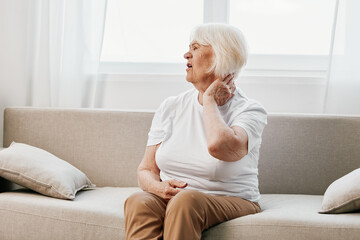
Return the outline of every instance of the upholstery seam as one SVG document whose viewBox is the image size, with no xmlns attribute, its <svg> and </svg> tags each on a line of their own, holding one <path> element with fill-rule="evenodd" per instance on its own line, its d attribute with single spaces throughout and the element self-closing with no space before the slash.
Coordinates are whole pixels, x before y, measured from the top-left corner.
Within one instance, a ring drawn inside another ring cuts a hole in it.
<svg viewBox="0 0 360 240">
<path fill-rule="evenodd" d="M 265 224 L 241 224 L 237 226 L 226 226 L 226 228 L 237 228 L 242 226 L 251 227 L 261 227 L 265 226 L 278 227 L 287 227 L 304 228 L 320 228 L 337 229 L 351 229 L 360 231 L 360 229 L 357 227 L 349 228 L 351 227 L 329 227 L 317 226 L 313 226 L 295 225 L 283 225 Z"/>
<path fill-rule="evenodd" d="M 90 225 L 107 228 L 123 230 L 123 228 L 114 227 L 102 225 L 95 224 L 93 223 L 89 223 L 77 221 L 73 221 L 65 219 L 58 218 L 46 216 L 30 213 L 25 213 L 25 212 L 8 209 L 0 208 L 0 211 L 5 211 L 14 212 L 20 214 L 28 215 L 45 218 L 61 221 L 66 222 L 73 223 L 77 223 L 85 225 Z"/>
<path fill-rule="evenodd" d="M 19 211 L 1 208 L 0 209 L 2 211 L 15 212 L 15 213 L 40 217 L 47 218 L 55 220 L 73 223 L 77 223 L 86 225 L 90 225 L 107 228 L 118 229 L 123 230 L 122 228 L 112 227 L 110 226 L 100 225 L 92 223 L 88 223 L 76 221 L 74 221 L 52 217 L 34 214 L 32 213 L 27 213 Z M 284 225 L 264 224 L 241 224 L 237 226 L 226 226 L 226 228 L 237 228 L 242 226 L 249 227 L 261 227 L 265 226 L 278 227 L 286 227 L 305 228 L 325 228 L 322 226 L 313 226 L 293 225 Z M 360 230 L 356 227 L 351 228 L 349 227 L 331 227 L 328 229 L 347 229 Z"/>
</svg>

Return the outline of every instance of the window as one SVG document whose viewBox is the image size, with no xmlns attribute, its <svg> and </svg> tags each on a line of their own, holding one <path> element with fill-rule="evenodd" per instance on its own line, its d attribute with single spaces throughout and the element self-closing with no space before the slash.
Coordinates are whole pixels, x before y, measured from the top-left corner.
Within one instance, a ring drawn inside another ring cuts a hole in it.
<svg viewBox="0 0 360 240">
<path fill-rule="evenodd" d="M 105 29 L 102 56 L 100 61 L 115 62 L 126 62 L 139 63 L 143 62 L 152 63 L 167 63 L 182 62 L 184 53 L 188 50 L 189 31 L 197 24 L 201 24 L 203 20 L 203 1 L 195 0 L 130 0 L 109 0 L 108 3 Z"/>
<path fill-rule="evenodd" d="M 131 0 L 108 0 L 108 5 L 103 46 L 101 71 L 105 72 L 109 71 L 123 73 L 178 73 L 185 74 L 183 55 L 188 48 L 188 39 L 190 31 L 195 25 L 205 22 L 227 22 L 240 28 L 243 32 L 249 44 L 250 54 L 247 69 L 255 71 L 276 71 L 280 70 L 309 72 L 320 71 L 325 76 L 329 55 L 335 0 L 195 0 Z"/>
<path fill-rule="evenodd" d="M 250 51 L 252 54 L 283 55 L 328 55 L 330 47 L 331 34 L 332 24 L 335 2 L 334 0 L 291 0 L 232 0 L 230 3 L 230 16 L 229 23 L 240 28 L 251 45 Z"/>
</svg>

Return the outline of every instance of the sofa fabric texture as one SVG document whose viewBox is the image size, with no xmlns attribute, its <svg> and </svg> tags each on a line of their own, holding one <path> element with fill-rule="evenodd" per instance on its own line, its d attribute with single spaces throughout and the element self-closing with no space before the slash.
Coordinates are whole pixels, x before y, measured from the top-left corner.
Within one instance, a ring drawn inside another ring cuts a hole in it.
<svg viewBox="0 0 360 240">
<path fill-rule="evenodd" d="M 93 239 L 124 239 L 123 203 L 130 194 L 140 190 L 137 186 L 136 169 L 143 156 L 153 112 L 133 112 L 102 110 L 42 108 L 7 108 L 4 117 L 4 147 L 8 147 L 12 141 L 24 143 L 44 149 L 65 160 L 82 171 L 97 185 L 96 189 L 78 192 L 73 202 L 46 197 L 28 190 L 15 190 L 14 185 L 0 178 L 0 239 L 50 239 Z M 268 114 L 268 126 L 264 129 L 259 164 L 259 187 L 262 195 L 260 201 L 262 212 L 229 221 L 210 228 L 203 233 L 203 239 L 357 239 L 360 234 L 360 213 L 332 214 L 319 214 L 322 205 L 323 195 L 330 184 L 350 172 L 360 167 L 360 117 L 346 116 L 289 114 Z"/>
<path fill-rule="evenodd" d="M 8 147 L 12 141 L 24 143 L 41 148 L 68 162 L 84 172 L 95 185 L 100 186 L 137 187 L 136 170 L 143 156 L 152 119 L 154 112 L 129 112 L 100 110 L 41 108 L 7 108 L 4 115 L 4 147 Z M 268 123 L 263 132 L 259 163 L 259 189 L 262 194 L 268 193 L 318 194 L 323 195 L 330 183 L 359 167 L 360 151 L 359 145 L 360 133 L 360 118 L 348 116 L 295 115 L 269 114 Z"/>
<path fill-rule="evenodd" d="M 51 198 L 26 190 L 2 193 L 0 199 L 0 235 L 1 239 L 53 240 L 72 239 L 125 239 L 123 205 L 126 198 L 136 191 L 142 191 L 138 188 L 121 188 L 106 187 L 78 192 L 74 201 L 67 201 Z M 260 202 L 262 209 L 261 213 L 238 218 L 209 229 L 203 233 L 203 239 L 215 240 L 230 239 L 292 239 L 358 239 L 360 232 L 360 213 L 349 215 L 329 215 L 317 214 L 317 210 L 321 207 L 322 196 L 317 195 L 273 194 L 264 194 Z M 16 229 L 16 231 L 7 231 L 10 229 Z"/>
<path fill-rule="evenodd" d="M 275 194 L 264 194 L 259 202 L 262 208 L 262 213 L 238 218 L 221 224 L 214 228 L 211 228 L 203 233 L 204 239 L 220 240 L 231 239 L 277 239 L 281 240 L 298 239 L 328 240 L 329 239 L 358 239 L 360 232 L 360 213 L 339 215 L 326 215 L 316 213 L 321 206 L 322 196 L 318 195 Z"/>
<path fill-rule="evenodd" d="M 8 147 L 12 141 L 28 144 L 43 149 L 68 162 L 85 173 L 92 182 L 97 186 L 137 187 L 136 170 L 143 156 L 147 139 L 147 134 L 151 123 L 153 112 L 144 113 L 79 109 L 75 110 L 50 108 L 46 109 L 38 108 L 7 108 L 4 114 L 4 147 Z"/>
<path fill-rule="evenodd" d="M 123 205 L 126 198 L 140 189 L 136 188 L 113 188 L 106 187 L 81 191 L 77 193 L 76 197 L 73 201 L 69 201 L 47 197 L 28 190 L 19 190 L 12 192 L 5 192 L 0 194 L 0 239 L 4 240 L 8 239 L 19 240 L 57 240 L 72 239 L 76 240 L 99 239 L 103 239 L 116 240 L 125 238 L 124 225 Z"/>
</svg>

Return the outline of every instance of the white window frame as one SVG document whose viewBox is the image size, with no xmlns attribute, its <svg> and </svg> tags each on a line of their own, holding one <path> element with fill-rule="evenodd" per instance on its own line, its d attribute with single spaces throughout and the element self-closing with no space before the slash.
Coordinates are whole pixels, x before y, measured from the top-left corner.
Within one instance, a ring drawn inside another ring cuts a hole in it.
<svg viewBox="0 0 360 240">
<path fill-rule="evenodd" d="M 250 76 L 251 77 L 257 76 L 261 77 L 268 76 L 272 78 L 277 76 L 282 77 L 305 77 L 321 79 L 325 80 L 329 61 L 329 55 L 253 55 L 249 55 L 248 63 L 242 75 L 246 77 Z M 115 75 L 127 75 L 131 74 L 147 76 L 162 75 L 185 75 L 185 63 L 171 63 L 121 62 L 102 62 L 100 64 L 99 72 L 104 75 L 108 74 Z M 203 11 L 204 16 L 203 23 L 218 22 L 229 23 L 230 0 L 204 0 Z"/>
</svg>

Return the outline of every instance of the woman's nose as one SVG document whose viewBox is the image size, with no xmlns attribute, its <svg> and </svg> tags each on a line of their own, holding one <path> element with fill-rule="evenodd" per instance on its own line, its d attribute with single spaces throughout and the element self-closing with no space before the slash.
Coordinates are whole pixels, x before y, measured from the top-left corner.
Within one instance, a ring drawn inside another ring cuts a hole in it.
<svg viewBox="0 0 360 240">
<path fill-rule="evenodd" d="M 184 55 L 185 60 L 186 59 L 189 59 L 191 57 L 191 53 L 190 52 L 186 52 Z"/>
</svg>

